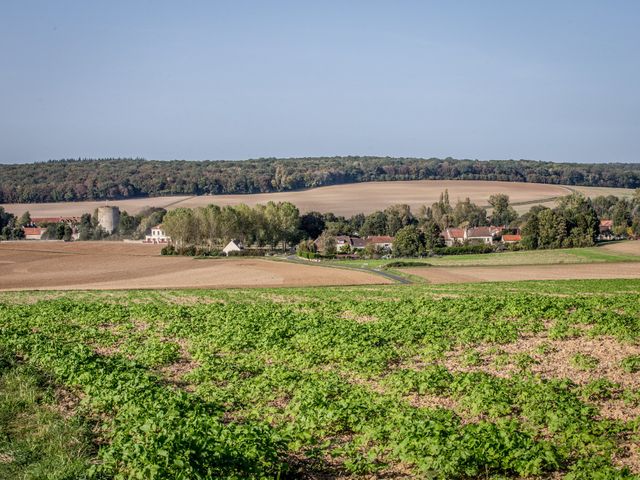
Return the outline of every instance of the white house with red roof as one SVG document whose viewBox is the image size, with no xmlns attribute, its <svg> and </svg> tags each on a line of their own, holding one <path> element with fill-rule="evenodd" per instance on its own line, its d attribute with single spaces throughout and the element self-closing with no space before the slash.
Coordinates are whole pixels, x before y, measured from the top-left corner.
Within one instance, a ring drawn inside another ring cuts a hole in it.
<svg viewBox="0 0 640 480">
<path fill-rule="evenodd" d="M 449 247 L 458 244 L 463 244 L 465 240 L 466 233 L 465 229 L 459 228 L 448 228 L 443 231 L 441 235 L 444 239 L 445 245 Z"/>
</svg>

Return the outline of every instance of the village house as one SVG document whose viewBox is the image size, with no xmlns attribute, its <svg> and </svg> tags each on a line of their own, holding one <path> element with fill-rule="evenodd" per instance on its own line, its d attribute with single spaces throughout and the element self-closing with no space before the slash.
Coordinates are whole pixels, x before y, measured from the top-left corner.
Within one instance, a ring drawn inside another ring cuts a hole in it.
<svg viewBox="0 0 640 480">
<path fill-rule="evenodd" d="M 356 237 L 344 236 L 335 236 L 336 243 L 336 247 L 339 252 L 344 245 L 348 245 L 352 249 L 364 249 L 366 245 L 366 240 Z"/>
<path fill-rule="evenodd" d="M 445 244 L 448 248 L 457 244 L 463 244 L 465 240 L 465 229 L 459 228 L 448 228 L 443 231 L 441 235 L 444 239 Z"/>
<path fill-rule="evenodd" d="M 25 239 L 30 240 L 41 240 L 43 235 L 46 230 L 46 228 L 40 227 L 23 227 L 23 230 L 25 234 Z"/>
<path fill-rule="evenodd" d="M 222 252 L 226 255 L 229 256 L 230 253 L 244 250 L 244 246 L 243 246 L 242 242 L 241 242 L 237 240 L 232 240 L 223 248 Z"/>
<path fill-rule="evenodd" d="M 366 240 L 358 237 L 351 237 L 351 246 L 353 249 L 360 250 L 365 248 L 367 243 Z"/>
<path fill-rule="evenodd" d="M 144 243 L 163 244 L 169 243 L 170 237 L 166 235 L 166 233 L 163 228 L 162 224 L 156 226 L 151 228 L 151 234 L 145 236 Z"/>
<path fill-rule="evenodd" d="M 503 243 L 508 244 L 512 244 L 520 242 L 522 238 L 520 234 L 506 234 L 502 236 L 502 239 Z"/>
<path fill-rule="evenodd" d="M 353 237 L 340 235 L 335 237 L 336 250 L 339 252 L 343 249 L 345 245 L 348 245 L 350 249 L 356 250 L 360 250 L 366 248 L 367 240 L 357 237 Z M 321 237 L 320 237 L 314 241 L 314 243 L 320 252 L 324 247 Z"/>
<path fill-rule="evenodd" d="M 336 248 L 339 252 L 345 245 L 347 245 L 351 248 L 351 238 L 348 236 L 335 236 L 335 240 Z"/>
<path fill-rule="evenodd" d="M 600 221 L 599 228 L 598 240 L 612 240 L 616 237 L 613 232 L 613 220 L 608 219 L 604 219 Z"/>
<path fill-rule="evenodd" d="M 395 237 L 387 236 L 370 236 L 366 238 L 366 245 L 373 245 L 377 248 L 384 250 L 392 251 L 392 245 Z"/>
<path fill-rule="evenodd" d="M 482 243 L 490 245 L 493 245 L 494 242 L 499 235 L 502 229 L 499 227 L 491 226 L 489 227 L 476 227 L 470 228 L 465 230 L 465 240 L 472 243 Z"/>
<path fill-rule="evenodd" d="M 468 243 L 482 243 L 492 245 L 496 242 L 502 230 L 503 227 L 489 226 L 487 227 L 457 228 L 446 228 L 441 234 L 447 247 Z"/>
</svg>

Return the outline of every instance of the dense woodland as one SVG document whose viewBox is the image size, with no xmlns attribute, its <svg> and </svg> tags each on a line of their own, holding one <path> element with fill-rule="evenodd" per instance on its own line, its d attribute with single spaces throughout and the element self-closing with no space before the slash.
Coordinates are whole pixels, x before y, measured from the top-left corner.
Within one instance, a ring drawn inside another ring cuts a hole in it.
<svg viewBox="0 0 640 480">
<path fill-rule="evenodd" d="M 0 165 L 0 203 L 21 203 L 111 199 L 182 194 L 229 194 L 285 191 L 356 182 L 431 179 L 441 180 L 452 179 L 533 182 L 555 184 L 640 188 L 640 164 L 576 164 L 543 162 L 524 160 L 499 160 L 481 161 L 473 160 L 366 157 L 350 156 L 282 159 L 270 158 L 240 161 L 150 161 L 142 159 L 97 159 L 59 160 L 40 163 Z"/>
</svg>

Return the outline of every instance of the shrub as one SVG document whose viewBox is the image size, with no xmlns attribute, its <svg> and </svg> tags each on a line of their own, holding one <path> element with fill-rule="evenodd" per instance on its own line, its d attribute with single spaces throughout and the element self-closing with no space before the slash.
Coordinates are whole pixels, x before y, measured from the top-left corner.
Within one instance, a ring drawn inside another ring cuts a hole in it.
<svg viewBox="0 0 640 480">
<path fill-rule="evenodd" d="M 196 247 L 193 245 L 189 245 L 191 246 L 182 247 L 176 250 L 178 255 L 191 256 L 196 256 Z"/>
<path fill-rule="evenodd" d="M 175 247 L 172 245 L 166 245 L 168 246 L 164 246 L 161 250 L 161 255 L 169 256 L 173 255 L 177 255 L 177 253 Z"/>
<path fill-rule="evenodd" d="M 598 359 L 590 355 L 581 353 L 578 353 L 572 356 L 570 361 L 572 366 L 577 369 L 582 370 L 592 370 L 596 368 L 599 363 Z"/>
<path fill-rule="evenodd" d="M 621 361 L 621 367 L 625 372 L 630 373 L 635 373 L 640 371 L 640 355 L 632 355 L 625 358 Z"/>
<path fill-rule="evenodd" d="M 243 249 L 245 250 L 236 251 L 232 251 L 228 253 L 228 256 L 237 257 L 254 257 L 265 256 L 267 252 L 265 250 L 253 249 Z"/>
<path fill-rule="evenodd" d="M 478 254 L 493 253 L 495 250 L 493 246 L 484 244 L 482 245 L 466 245 L 446 247 L 439 247 L 433 249 L 433 253 L 439 255 L 455 255 L 474 254 Z"/>
<path fill-rule="evenodd" d="M 419 267 L 426 266 L 430 266 L 430 264 L 424 262 L 412 261 L 394 261 L 386 264 L 381 268 L 385 269 L 400 268 Z"/>
</svg>

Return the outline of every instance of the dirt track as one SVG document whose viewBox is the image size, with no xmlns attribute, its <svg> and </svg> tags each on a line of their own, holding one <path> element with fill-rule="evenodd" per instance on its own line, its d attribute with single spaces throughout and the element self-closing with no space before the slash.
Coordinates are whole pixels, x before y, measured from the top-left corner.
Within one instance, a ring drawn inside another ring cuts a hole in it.
<svg viewBox="0 0 640 480">
<path fill-rule="evenodd" d="M 0 290 L 106 289 L 169 288 L 210 288 L 343 285 L 392 283 L 383 278 L 373 274 L 312 265 L 303 265 L 250 258 L 197 260 L 185 257 L 160 257 L 158 246 L 115 242 L 22 242 L 0 242 Z"/>
<path fill-rule="evenodd" d="M 322 187 L 303 191 L 240 195 L 155 197 L 107 202 L 111 205 L 116 205 L 133 215 L 147 206 L 154 206 L 168 208 L 205 206 L 212 203 L 222 206 L 226 205 L 267 203 L 269 201 L 289 201 L 297 205 L 302 212 L 314 210 L 348 216 L 358 213 L 370 213 L 376 210 L 383 210 L 391 205 L 401 203 L 409 204 L 414 210 L 425 204 L 430 205 L 438 200 L 440 193 L 448 189 L 451 202 L 468 197 L 478 205 L 487 205 L 489 196 L 499 192 L 508 194 L 512 202 L 548 201 L 554 198 L 572 193 L 567 187 L 556 185 L 528 183 L 459 180 L 422 180 L 414 181 L 370 182 Z M 99 206 L 105 205 L 104 201 L 74 202 L 29 204 L 7 204 L 3 205 L 7 211 L 19 215 L 28 210 L 32 217 L 45 216 L 78 216 L 84 213 L 92 213 Z"/>
<path fill-rule="evenodd" d="M 547 265 L 476 267 L 420 267 L 403 269 L 402 271 L 425 279 L 430 283 L 442 284 L 449 283 L 491 282 L 502 281 L 541 280 L 582 279 L 640 278 L 640 262 L 638 263 L 615 263 Z"/>
</svg>

